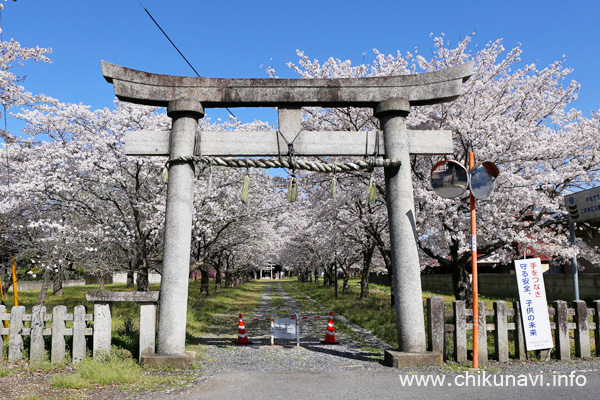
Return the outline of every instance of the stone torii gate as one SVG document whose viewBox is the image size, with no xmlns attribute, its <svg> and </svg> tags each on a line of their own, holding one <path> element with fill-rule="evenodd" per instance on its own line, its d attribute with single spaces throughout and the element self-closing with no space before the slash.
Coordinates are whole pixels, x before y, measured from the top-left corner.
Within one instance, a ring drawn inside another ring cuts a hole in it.
<svg viewBox="0 0 600 400">
<path fill-rule="evenodd" d="M 173 160 L 188 156 L 288 156 L 288 143 L 293 143 L 295 156 L 362 156 L 366 154 L 384 154 L 386 159 L 398 159 L 402 166 L 385 168 L 386 195 L 390 232 L 396 319 L 399 350 L 406 353 L 424 353 L 426 349 L 419 260 L 417 245 L 413 191 L 409 155 L 414 154 L 447 154 L 452 152 L 453 146 L 451 131 L 425 131 L 407 130 L 405 120 L 412 106 L 435 104 L 453 100 L 461 94 L 462 84 L 471 76 L 473 63 L 427 73 L 401 76 L 335 79 L 225 79 L 160 75 L 129 69 L 102 61 L 102 71 L 106 80 L 113 85 L 117 99 L 138 104 L 167 107 L 167 115 L 172 118 L 172 130 L 168 132 L 130 131 L 125 138 L 125 150 L 128 155 L 161 155 Z M 175 161 L 170 164 L 166 209 L 163 260 L 157 347 L 157 356 L 167 356 L 174 360 L 186 357 L 185 348 L 189 264 L 193 208 L 194 166 L 189 162 Z M 318 132 L 301 130 L 301 106 L 340 107 L 371 107 L 381 123 L 383 140 L 375 140 L 382 132 Z M 204 109 L 219 107 L 278 107 L 279 130 L 268 132 L 199 132 L 197 123 L 204 115 Z"/>
</svg>

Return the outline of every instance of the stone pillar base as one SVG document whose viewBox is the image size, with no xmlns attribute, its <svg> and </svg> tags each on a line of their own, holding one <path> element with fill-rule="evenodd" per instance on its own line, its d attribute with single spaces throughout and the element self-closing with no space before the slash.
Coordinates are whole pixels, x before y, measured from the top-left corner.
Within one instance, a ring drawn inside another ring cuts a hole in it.
<svg viewBox="0 0 600 400">
<path fill-rule="evenodd" d="M 421 353 L 411 353 L 388 350 L 386 350 L 384 354 L 384 361 L 386 365 L 396 368 L 415 366 L 433 365 L 438 366 L 443 365 L 443 355 L 439 352 L 432 352 L 428 351 Z"/>
<path fill-rule="evenodd" d="M 177 369 L 188 369 L 196 360 L 196 352 L 192 351 L 188 351 L 183 354 L 143 354 L 141 357 L 141 362 L 142 366 L 150 368 L 158 369 L 171 367 Z"/>
</svg>

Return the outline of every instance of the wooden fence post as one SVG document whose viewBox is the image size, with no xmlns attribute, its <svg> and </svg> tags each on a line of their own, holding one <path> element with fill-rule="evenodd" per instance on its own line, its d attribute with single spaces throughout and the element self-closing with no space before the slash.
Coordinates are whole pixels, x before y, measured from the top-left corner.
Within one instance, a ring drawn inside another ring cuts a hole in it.
<svg viewBox="0 0 600 400">
<path fill-rule="evenodd" d="M 86 309 L 84 305 L 79 305 L 74 308 L 73 321 L 73 336 L 72 355 L 72 359 L 73 365 L 83 360 L 85 356 L 86 352 L 86 344 L 85 335 L 86 323 L 85 319 Z"/>
<path fill-rule="evenodd" d="M 444 344 L 445 340 L 445 327 L 444 304 L 443 298 L 438 296 L 434 296 L 426 299 L 428 316 L 427 320 L 428 338 L 428 351 L 441 352 L 445 359 L 445 348 Z"/>
<path fill-rule="evenodd" d="M 487 337 L 486 314 L 485 305 L 483 301 L 478 301 L 479 321 L 479 347 L 478 345 L 479 353 L 479 363 L 486 363 L 488 360 Z"/>
<path fill-rule="evenodd" d="M 595 352 L 596 357 L 600 357 L 600 300 L 594 300 L 593 303 L 593 307 L 595 314 L 594 319 L 595 325 L 595 329 L 594 333 L 595 337 L 595 342 L 596 354 Z"/>
<path fill-rule="evenodd" d="M 579 300 L 575 300 L 572 304 L 575 311 L 576 328 L 574 333 L 575 341 L 575 351 L 576 357 L 590 357 L 591 354 L 590 349 L 590 342 L 587 318 L 587 306 L 585 301 Z"/>
<path fill-rule="evenodd" d="M 151 303 L 140 303 L 140 326 L 139 349 L 139 359 L 140 363 L 143 354 L 155 354 L 156 332 L 156 302 Z"/>
<path fill-rule="evenodd" d="M 65 347 L 66 345 L 64 336 L 66 327 L 66 306 L 58 305 L 53 308 L 52 322 L 51 335 L 52 333 L 51 348 L 51 363 L 63 363 L 65 358 Z"/>
<path fill-rule="evenodd" d="M 467 321 L 466 317 L 465 304 L 464 300 L 455 300 L 452 304 L 452 308 L 454 312 L 454 359 L 459 363 L 467 363 Z"/>
<path fill-rule="evenodd" d="M 8 328 L 4 328 L 4 321 L 9 319 L 8 318 L 8 314 L 6 314 L 6 308 L 5 306 L 0 304 L 0 347 L 1 345 L 0 352 L 0 358 L 2 358 L 4 354 L 3 353 L 5 338 L 9 334 L 9 330 Z"/>
<path fill-rule="evenodd" d="M 509 358 L 508 345 L 508 328 L 506 303 L 503 301 L 496 301 L 493 305 L 495 313 L 494 319 L 495 321 L 495 347 L 497 360 L 500 362 L 507 362 Z"/>
<path fill-rule="evenodd" d="M 515 356 L 520 360 L 525 360 L 527 356 L 526 351 L 524 339 L 524 333 L 523 329 L 522 316 L 520 308 L 520 301 L 514 301 L 513 304 L 514 313 L 515 333 Z"/>
<path fill-rule="evenodd" d="M 45 347 L 43 334 L 45 327 L 45 322 L 44 320 L 46 312 L 46 306 L 34 306 L 32 310 L 31 320 L 30 343 L 30 362 L 43 362 L 45 355 Z"/>
<path fill-rule="evenodd" d="M 25 314 L 25 306 L 14 306 L 11 310 L 11 314 L 9 332 L 10 336 L 9 343 L 9 347 L 8 362 L 16 362 L 21 360 L 23 356 L 23 342 L 22 331 L 24 326 L 23 323 L 23 318 Z"/>
<path fill-rule="evenodd" d="M 97 359 L 101 357 L 105 357 L 110 354 L 111 346 L 111 338 L 112 324 L 111 307 L 109 302 L 96 302 L 94 305 L 94 321 L 93 344 L 93 359 Z"/>
<path fill-rule="evenodd" d="M 555 341 L 556 353 L 559 360 L 570 360 L 570 341 L 568 327 L 568 313 L 566 301 L 556 300 L 553 304 L 555 311 L 554 321 L 555 323 Z"/>
</svg>

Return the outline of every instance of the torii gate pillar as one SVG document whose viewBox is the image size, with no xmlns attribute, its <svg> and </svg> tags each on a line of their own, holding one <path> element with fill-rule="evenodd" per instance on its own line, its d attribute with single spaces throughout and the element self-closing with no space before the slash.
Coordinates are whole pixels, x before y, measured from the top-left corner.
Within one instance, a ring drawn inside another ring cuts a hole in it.
<svg viewBox="0 0 600 400">
<path fill-rule="evenodd" d="M 158 324 L 157 350 L 159 354 L 185 354 L 187 304 L 189 276 L 189 267 L 193 210 L 194 188 L 194 168 L 192 163 L 182 162 L 175 162 L 170 164 L 165 217 L 163 261 L 160 296 L 160 310 Z M 172 118 L 172 129 L 170 137 L 170 159 L 186 156 L 193 156 L 198 120 L 204 116 L 204 111 L 200 102 L 191 100 L 175 100 L 168 102 L 167 115 Z"/>
<path fill-rule="evenodd" d="M 396 158 L 401 160 L 402 167 L 390 168 L 385 169 L 386 196 L 391 248 L 391 257 L 393 272 L 393 287 L 395 299 L 395 307 L 398 347 L 402 352 L 413 353 L 421 353 L 425 351 L 425 337 L 424 318 L 422 310 L 422 291 L 420 283 L 420 266 L 418 254 L 412 179 L 410 165 L 409 144 L 405 120 L 410 111 L 410 102 L 403 99 L 392 99 L 378 103 L 374 110 L 375 116 L 380 119 L 384 140 L 386 158 Z"/>
</svg>

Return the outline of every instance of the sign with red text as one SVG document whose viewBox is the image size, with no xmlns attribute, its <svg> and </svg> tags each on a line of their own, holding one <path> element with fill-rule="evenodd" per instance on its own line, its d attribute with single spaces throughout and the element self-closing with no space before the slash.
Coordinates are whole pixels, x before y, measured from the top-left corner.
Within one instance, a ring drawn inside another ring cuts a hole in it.
<svg viewBox="0 0 600 400">
<path fill-rule="evenodd" d="M 549 316 L 541 262 L 539 258 L 533 258 L 514 261 L 518 287 L 519 291 L 520 304 L 526 348 L 528 351 L 533 350 L 549 349 L 553 347 Z"/>
</svg>

